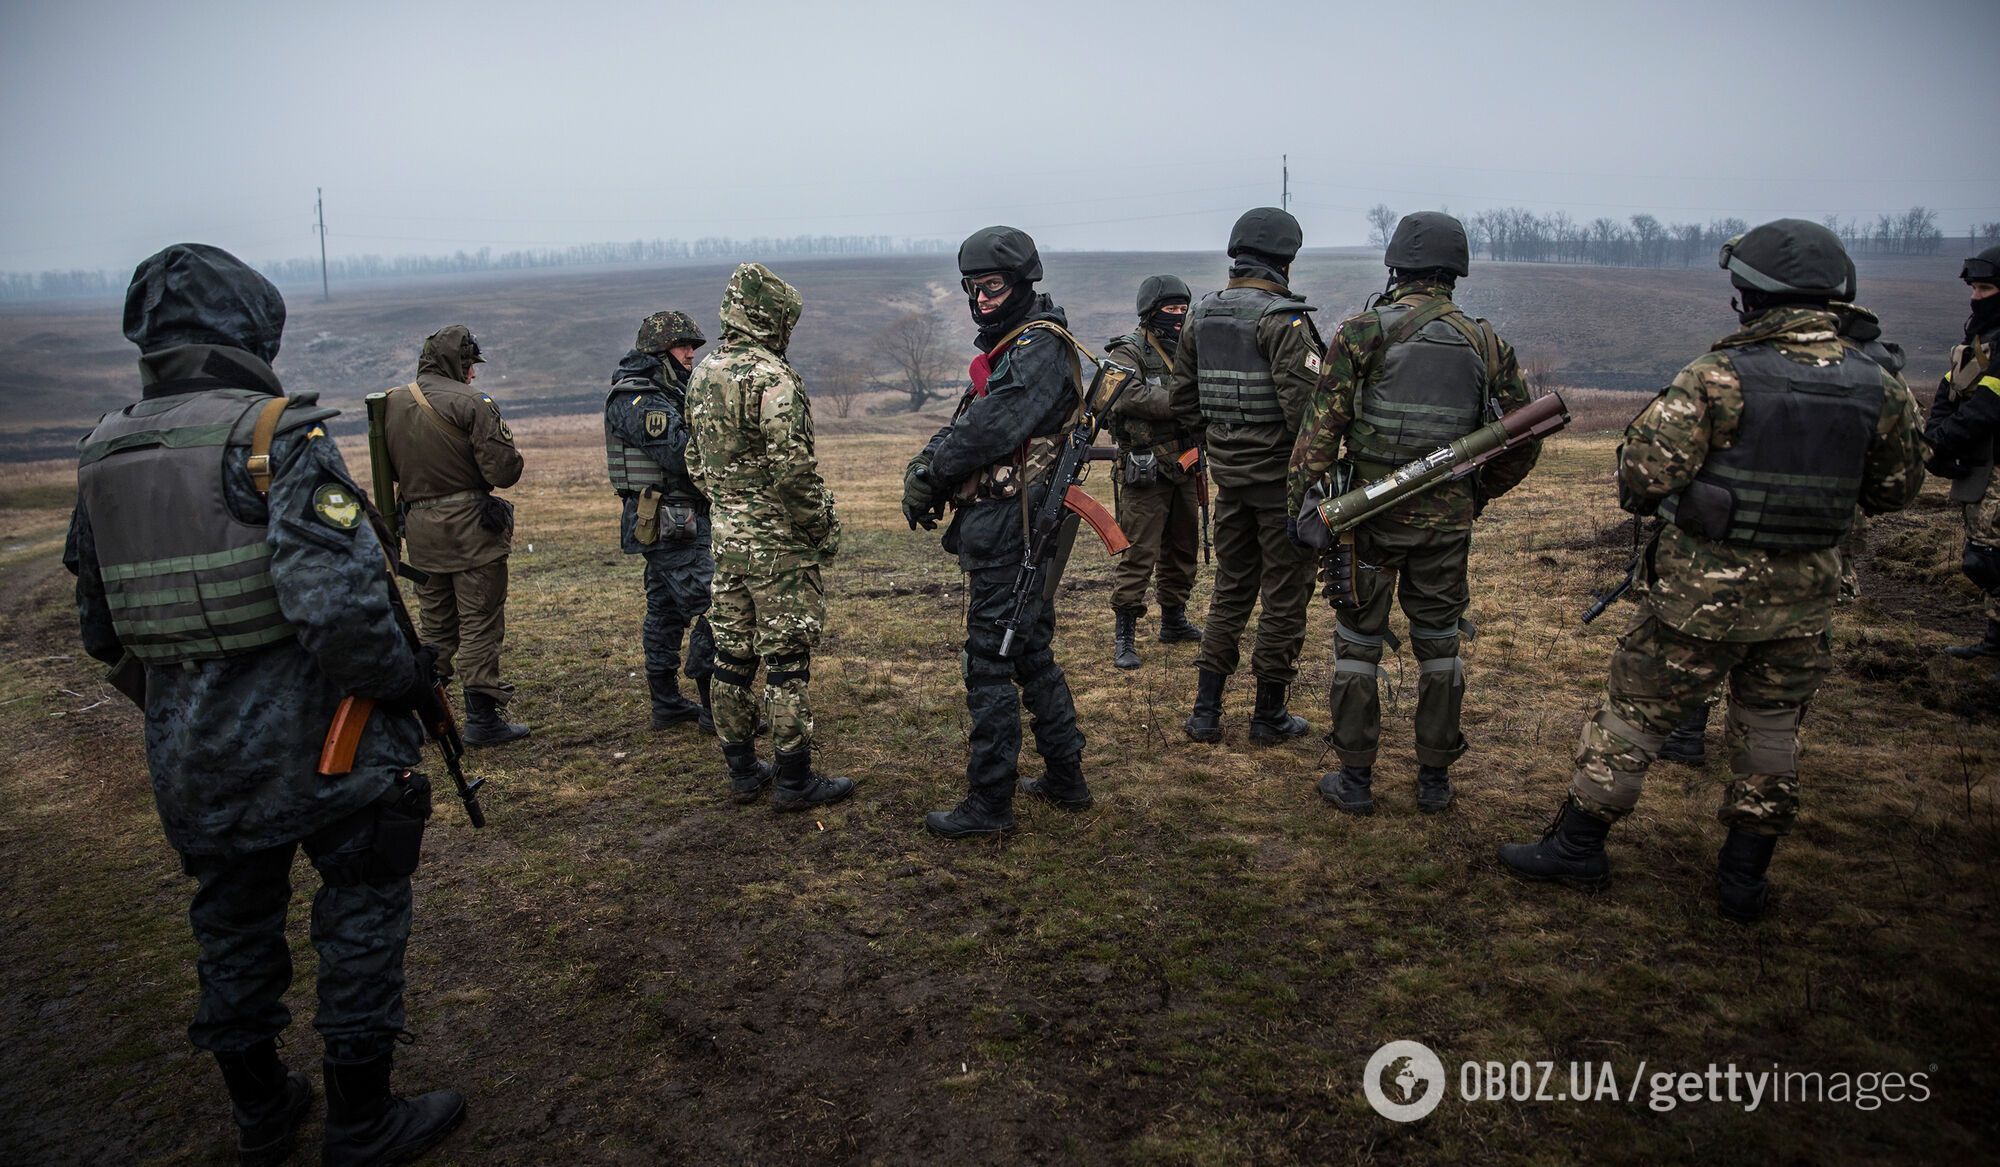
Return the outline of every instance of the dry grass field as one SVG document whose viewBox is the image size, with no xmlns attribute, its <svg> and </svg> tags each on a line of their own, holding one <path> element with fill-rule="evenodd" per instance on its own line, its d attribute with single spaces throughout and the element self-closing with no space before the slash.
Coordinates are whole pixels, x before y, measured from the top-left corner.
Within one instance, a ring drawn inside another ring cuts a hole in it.
<svg viewBox="0 0 2000 1167">
<path fill-rule="evenodd" d="M 1449 814 L 1416 813 L 1409 722 L 1416 670 L 1406 651 L 1390 659 L 1376 817 L 1337 816 L 1312 790 L 1333 757 L 1316 736 L 1269 750 L 1247 745 L 1248 684 L 1231 687 L 1226 741 L 1206 748 L 1182 739 L 1194 648 L 1144 642 L 1142 670 L 1113 670 L 1104 556 L 1080 551 L 1061 597 L 1058 649 L 1079 703 L 1098 806 L 1080 817 L 1024 804 L 1018 834 L 1001 844 L 945 844 L 921 834 L 920 814 L 959 797 L 966 721 L 957 671 L 961 581 L 932 535 L 908 532 L 896 514 L 900 468 L 937 416 L 821 420 L 823 458 L 848 528 L 813 689 L 826 769 L 858 779 L 857 797 L 813 820 L 727 803 L 716 749 L 691 729 L 645 729 L 638 566 L 619 555 L 594 419 L 550 416 L 517 425 L 526 453 L 507 657 L 533 737 L 475 757 L 491 825 L 478 834 L 442 802 L 419 871 L 402 1086 L 453 1083 L 471 1097 L 468 1125 L 433 1157 L 439 1163 L 1990 1163 L 1999 1131 L 1995 968 L 2000 718 L 1985 671 L 1937 655 L 1978 625 L 1939 487 L 1912 513 L 1873 524 L 1864 599 L 1836 622 L 1838 668 L 1806 718 L 1801 830 L 1777 852 L 1775 916 L 1750 929 L 1717 920 L 1710 891 L 1723 767 L 1717 729 L 1706 771 L 1658 766 L 1640 811 L 1613 832 L 1614 886 L 1595 896 L 1518 883 L 1499 872 L 1494 845 L 1538 833 L 1561 796 L 1571 750 L 1629 606 L 1582 630 L 1580 608 L 1620 573 L 1628 534 L 1611 499 L 1608 434 L 1560 436 L 1527 486 L 1492 507 L 1476 536 L 1463 793 Z M 218 1075 L 183 1034 L 195 993 L 186 881 L 160 835 L 143 774 L 139 719 L 79 655 L 60 547 L 73 478 L 57 462 L 0 473 L 0 732 L 10 744 L 1 774 L 0 1162 L 220 1162 L 231 1138 Z M 1844 1103 L 1688 1104 L 1666 1114 L 1634 1101 L 1473 1103 L 1456 1095 L 1463 1059 L 1610 1063 L 1620 1076 L 1709 1066 L 1928 1074 L 1930 1099 L 1867 1110 Z M 1394 1038 L 1422 1040 L 1444 1058 L 1451 1087 L 1436 1114 L 1406 1126 L 1377 1117 L 1360 1093 L 1363 1061 Z M 1324 727 L 1331 612 L 1316 605 L 1296 708 Z M 295 912 L 294 1062 L 316 1059 L 304 920 Z"/>
</svg>

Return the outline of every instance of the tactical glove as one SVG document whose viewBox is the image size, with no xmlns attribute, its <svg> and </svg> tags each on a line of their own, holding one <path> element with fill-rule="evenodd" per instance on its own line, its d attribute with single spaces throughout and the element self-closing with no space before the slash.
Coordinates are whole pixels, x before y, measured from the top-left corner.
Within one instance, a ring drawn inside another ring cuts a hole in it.
<svg viewBox="0 0 2000 1167">
<path fill-rule="evenodd" d="M 929 459 L 920 455 L 909 464 L 905 477 L 902 510 L 911 531 L 921 526 L 926 530 L 934 530 L 938 522 L 929 473 Z"/>
<path fill-rule="evenodd" d="M 440 653 L 437 647 L 429 644 L 420 644 L 413 650 L 414 664 L 414 680 L 408 689 L 392 698 L 392 703 L 407 709 L 416 709 L 424 702 L 429 700 L 438 682 L 436 671 Z"/>
</svg>

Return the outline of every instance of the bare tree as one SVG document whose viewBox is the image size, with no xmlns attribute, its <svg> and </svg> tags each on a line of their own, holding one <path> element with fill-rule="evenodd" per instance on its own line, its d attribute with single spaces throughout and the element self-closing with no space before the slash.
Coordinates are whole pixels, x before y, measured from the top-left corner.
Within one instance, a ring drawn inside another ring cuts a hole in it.
<svg viewBox="0 0 2000 1167">
<path fill-rule="evenodd" d="M 849 353 L 841 352 L 823 364 L 814 387 L 815 396 L 822 396 L 832 402 L 835 417 L 844 419 L 850 417 L 854 404 L 864 391 L 867 383 L 867 372 L 864 366 Z"/>
<path fill-rule="evenodd" d="M 942 386 L 952 367 L 946 345 L 947 333 L 944 322 L 936 310 L 932 308 L 909 312 L 892 322 L 878 337 L 878 344 L 901 375 L 912 413 L 921 410 L 932 400 L 949 396 Z"/>
<path fill-rule="evenodd" d="M 1369 239 L 1371 245 L 1386 248 L 1392 236 L 1399 217 L 1393 210 L 1383 203 L 1377 203 L 1365 213 L 1371 228 Z"/>
</svg>

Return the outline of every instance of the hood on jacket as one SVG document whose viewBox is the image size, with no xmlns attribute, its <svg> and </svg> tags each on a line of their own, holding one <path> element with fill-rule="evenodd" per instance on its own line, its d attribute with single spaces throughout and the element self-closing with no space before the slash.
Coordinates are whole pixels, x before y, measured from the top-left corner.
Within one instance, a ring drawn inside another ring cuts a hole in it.
<svg viewBox="0 0 2000 1167">
<path fill-rule="evenodd" d="M 721 317 L 724 339 L 738 339 L 764 347 L 781 356 L 785 352 L 792 332 L 802 314 L 802 300 L 797 290 L 759 263 L 745 263 L 738 266 L 730 279 L 721 306 Z"/>
<path fill-rule="evenodd" d="M 276 358 L 286 317 L 283 298 L 272 283 L 231 254 L 214 246 L 188 243 L 172 245 L 141 262 L 135 270 L 124 301 L 123 334 L 146 354 L 181 345 L 215 345 L 247 351 L 267 364 Z"/>
<path fill-rule="evenodd" d="M 420 376 L 427 373 L 468 384 L 467 371 L 472 364 L 484 363 L 479 345 L 468 328 L 462 325 L 450 325 L 426 338 L 417 368 Z"/>
</svg>

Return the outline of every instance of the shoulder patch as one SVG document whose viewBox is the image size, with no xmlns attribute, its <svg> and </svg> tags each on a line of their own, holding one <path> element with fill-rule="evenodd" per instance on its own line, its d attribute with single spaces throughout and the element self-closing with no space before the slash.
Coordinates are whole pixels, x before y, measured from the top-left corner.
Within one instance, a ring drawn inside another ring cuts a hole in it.
<svg viewBox="0 0 2000 1167">
<path fill-rule="evenodd" d="M 480 401 L 490 404 L 495 404 L 493 399 L 487 394 L 483 392 L 479 394 Z"/>
<path fill-rule="evenodd" d="M 344 485 L 334 482 L 322 484 L 315 492 L 313 498 L 314 513 L 327 525 L 343 531 L 351 531 L 359 525 L 362 512 L 359 501 Z"/>
<path fill-rule="evenodd" d="M 325 436 L 325 430 L 321 427 L 316 425 L 304 436 L 308 440 L 319 438 Z"/>
<path fill-rule="evenodd" d="M 1030 330 L 1018 338 L 1015 342 L 1015 347 L 1025 347 L 1034 341 L 1035 333 L 1040 330 Z"/>
<path fill-rule="evenodd" d="M 656 438 L 660 437 L 666 433 L 669 423 L 669 418 L 667 412 L 663 410 L 647 410 L 644 416 L 644 430 L 649 437 Z"/>
</svg>

